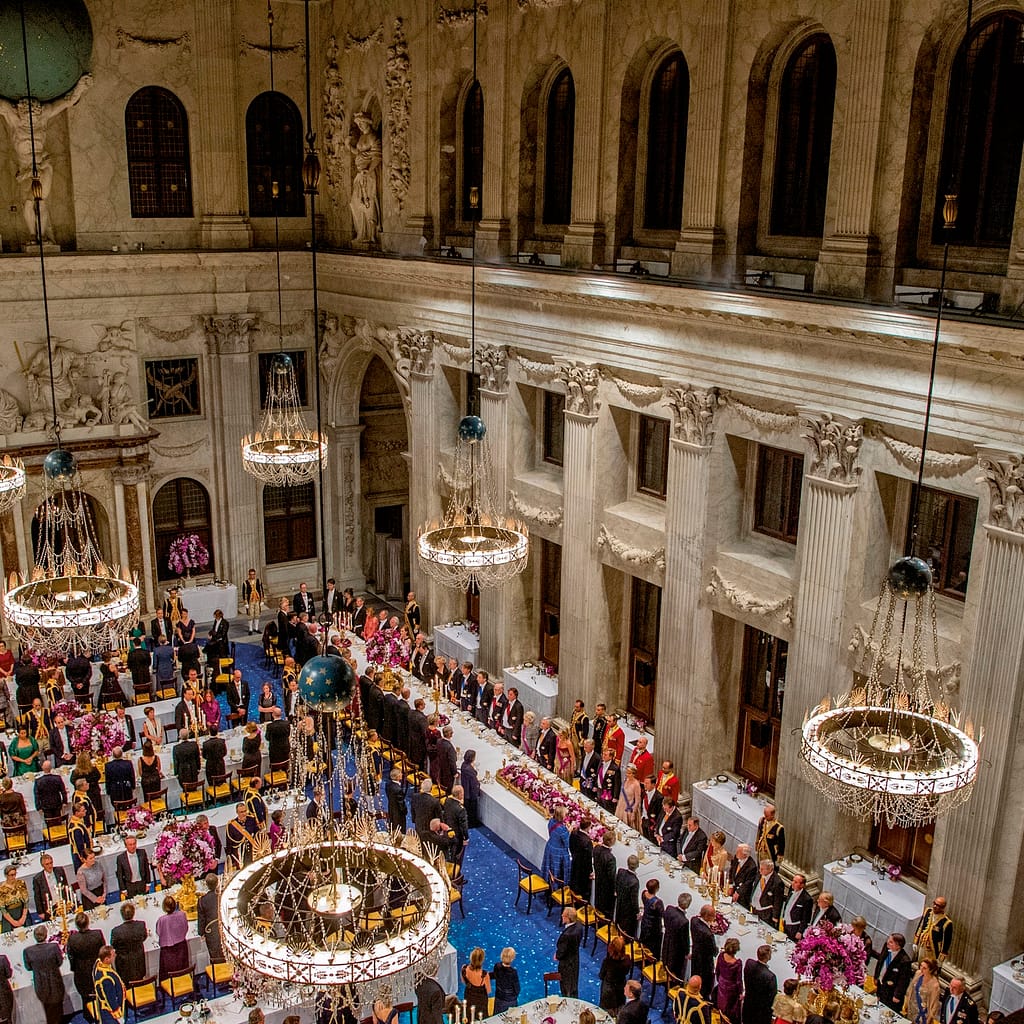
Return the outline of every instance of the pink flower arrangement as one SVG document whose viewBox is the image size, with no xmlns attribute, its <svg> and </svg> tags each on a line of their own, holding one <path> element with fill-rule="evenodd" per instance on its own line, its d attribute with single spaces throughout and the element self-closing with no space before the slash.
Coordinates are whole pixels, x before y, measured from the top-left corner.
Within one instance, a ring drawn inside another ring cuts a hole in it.
<svg viewBox="0 0 1024 1024">
<path fill-rule="evenodd" d="M 398 668 L 403 666 L 407 660 L 405 645 L 399 631 L 386 628 L 378 628 L 366 644 L 366 658 L 368 663 L 382 667 Z"/>
<path fill-rule="evenodd" d="M 153 813 L 145 807 L 136 806 L 129 809 L 125 816 L 124 823 L 125 828 L 130 831 L 142 831 L 148 829 L 153 823 L 155 819 Z"/>
<path fill-rule="evenodd" d="M 73 731 L 71 735 L 72 748 L 77 752 L 85 751 L 110 756 L 115 748 L 123 746 L 126 741 L 126 735 L 115 714 L 106 712 L 87 712 L 75 720 L 72 724 Z"/>
<path fill-rule="evenodd" d="M 163 830 L 158 839 L 154 855 L 154 862 L 165 879 L 179 883 L 189 876 L 197 877 L 215 869 L 217 864 L 212 837 L 208 828 L 201 827 L 194 823 L 172 822 Z"/>
<path fill-rule="evenodd" d="M 87 712 L 87 706 L 81 704 L 74 700 L 60 700 L 51 705 L 51 713 L 54 720 L 59 715 L 63 715 L 69 724 L 71 723 Z"/>
<path fill-rule="evenodd" d="M 168 565 L 171 570 L 179 575 L 189 572 L 194 569 L 205 569 L 209 563 L 209 552 L 197 534 L 181 534 L 171 543 L 168 554 Z"/>
<path fill-rule="evenodd" d="M 721 912 L 716 910 L 714 921 L 708 926 L 714 935 L 724 935 L 728 930 L 730 926 L 730 922 Z"/>
<path fill-rule="evenodd" d="M 825 991 L 834 989 L 837 981 L 844 981 L 846 985 L 861 985 L 865 977 L 866 956 L 863 942 L 848 925 L 835 926 L 829 921 L 808 928 L 788 958 L 799 976 L 812 981 Z"/>
<path fill-rule="evenodd" d="M 582 830 L 595 843 L 601 842 L 607 828 L 592 817 L 588 808 L 581 803 L 582 798 L 571 796 L 558 787 L 547 782 L 528 766 L 513 763 L 500 768 L 497 774 L 513 788 L 551 814 L 557 806 L 565 809 L 565 823 L 569 828 Z"/>
</svg>

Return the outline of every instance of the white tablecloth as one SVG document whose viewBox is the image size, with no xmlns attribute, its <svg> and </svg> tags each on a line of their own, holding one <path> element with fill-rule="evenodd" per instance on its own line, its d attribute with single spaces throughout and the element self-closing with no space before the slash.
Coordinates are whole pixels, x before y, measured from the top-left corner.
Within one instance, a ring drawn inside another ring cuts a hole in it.
<svg viewBox="0 0 1024 1024">
<path fill-rule="evenodd" d="M 823 871 L 823 888 L 833 893 L 835 905 L 847 923 L 854 916 L 863 916 L 867 922 L 867 928 L 876 950 L 883 948 L 887 934 L 900 931 L 911 943 L 919 920 L 925 909 L 925 895 L 903 881 L 893 882 L 887 876 L 881 877 L 873 871 L 868 860 L 841 869 L 837 874 L 838 861 L 826 864 Z"/>
<path fill-rule="evenodd" d="M 460 664 L 467 661 L 478 669 L 479 645 L 479 637 L 464 625 L 460 623 L 436 627 L 433 632 L 435 653 L 456 658 Z"/>
<path fill-rule="evenodd" d="M 520 699 L 526 709 L 535 711 L 538 717 L 554 717 L 558 690 L 558 676 L 550 677 L 540 668 L 532 666 L 519 668 L 509 667 L 504 669 L 504 682 L 506 693 L 512 685 L 518 689 Z"/>
<path fill-rule="evenodd" d="M 191 618 L 197 623 L 212 623 L 215 610 L 220 609 L 229 622 L 238 616 L 238 597 L 237 586 L 229 584 L 225 586 L 208 585 L 191 587 L 186 587 L 180 592 L 183 604 L 187 609 Z"/>
<path fill-rule="evenodd" d="M 1024 1008 L 1024 980 L 1014 979 L 1012 961 L 1008 961 L 994 967 L 992 971 L 992 979 L 991 996 L 989 1004 L 990 1012 L 998 1010 L 1006 1014 Z"/>
<path fill-rule="evenodd" d="M 594 1014 L 596 1024 L 607 1024 L 613 1019 L 608 1012 L 593 1004 L 576 998 L 563 998 L 557 994 L 557 984 L 552 990 L 552 997 L 557 997 L 557 1002 L 542 998 L 518 1006 L 510 1013 L 518 1022 L 524 1014 L 528 1024 L 540 1024 L 552 1016 L 556 1024 L 578 1024 L 581 1010 L 588 1009 Z M 551 1005 L 555 1007 L 554 1014 L 550 1009 Z"/>
<path fill-rule="evenodd" d="M 692 814 L 700 819 L 702 829 L 709 835 L 717 829 L 725 833 L 727 840 L 726 845 L 730 853 L 734 853 L 738 844 L 745 843 L 753 848 L 756 841 L 757 825 L 762 815 L 765 803 L 758 799 L 737 791 L 735 783 L 730 782 L 713 785 L 704 790 L 695 784 L 692 789 Z"/>
</svg>

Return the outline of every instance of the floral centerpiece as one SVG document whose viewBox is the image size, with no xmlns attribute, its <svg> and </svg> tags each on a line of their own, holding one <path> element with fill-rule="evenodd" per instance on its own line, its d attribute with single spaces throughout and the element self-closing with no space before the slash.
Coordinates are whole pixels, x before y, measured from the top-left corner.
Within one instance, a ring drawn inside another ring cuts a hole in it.
<svg viewBox="0 0 1024 1024">
<path fill-rule="evenodd" d="M 406 661 L 405 645 L 399 631 L 386 628 L 378 628 L 366 643 L 366 658 L 368 663 L 381 667 L 398 668 L 403 666 Z"/>
<path fill-rule="evenodd" d="M 136 806 L 129 809 L 126 814 L 124 820 L 124 826 L 127 831 L 132 832 L 145 832 L 153 823 L 155 819 L 153 814 L 148 808 Z"/>
<path fill-rule="evenodd" d="M 73 749 L 77 752 L 85 751 L 110 757 L 115 748 L 123 746 L 127 737 L 115 714 L 107 712 L 87 712 L 73 721 L 72 726 L 71 741 Z"/>
<path fill-rule="evenodd" d="M 173 822 L 166 826 L 158 838 L 153 861 L 166 881 L 183 882 L 187 879 L 194 881 L 195 877 L 215 869 L 217 865 L 213 842 L 209 829 L 188 821 L 182 822 Z"/>
<path fill-rule="evenodd" d="M 581 804 L 581 798 L 574 794 L 570 795 L 560 788 L 544 780 L 535 770 L 524 764 L 511 763 L 498 770 L 497 777 L 499 781 L 550 815 L 557 806 L 565 809 L 565 824 L 571 829 L 581 829 L 595 844 L 602 840 L 607 828 L 594 818 L 587 807 Z"/>
<path fill-rule="evenodd" d="M 190 576 L 193 569 L 204 570 L 209 564 L 209 551 L 198 535 L 194 533 L 180 535 L 171 543 L 168 554 L 168 565 L 171 570 L 179 575 Z"/>
<path fill-rule="evenodd" d="M 824 991 L 831 991 L 839 984 L 845 986 L 862 984 L 865 977 L 866 956 L 862 940 L 854 934 L 849 924 L 836 926 L 828 921 L 808 928 L 788 958 L 800 977 L 811 980 Z"/>
<path fill-rule="evenodd" d="M 51 714 L 54 719 L 61 714 L 70 724 L 88 711 L 87 705 L 83 705 L 75 700 L 68 700 L 64 699 L 53 703 L 50 708 Z"/>
<path fill-rule="evenodd" d="M 726 918 L 722 912 L 716 909 L 714 921 L 708 925 L 713 934 L 720 936 L 725 934 L 729 929 L 730 925 L 730 921 Z"/>
</svg>

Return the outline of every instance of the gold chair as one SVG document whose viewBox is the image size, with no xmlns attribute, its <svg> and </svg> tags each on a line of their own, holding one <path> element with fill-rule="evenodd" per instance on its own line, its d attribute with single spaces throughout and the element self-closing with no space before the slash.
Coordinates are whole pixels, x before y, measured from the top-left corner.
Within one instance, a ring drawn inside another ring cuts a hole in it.
<svg viewBox="0 0 1024 1024">
<path fill-rule="evenodd" d="M 140 1011 L 157 1007 L 160 996 L 156 976 L 151 976 L 140 980 L 131 985 L 126 987 L 126 1001 L 131 1007 L 137 1020 L 140 1015 Z"/>
<path fill-rule="evenodd" d="M 182 971 L 169 975 L 160 981 L 159 986 L 164 998 L 170 997 L 173 1009 L 175 1000 L 181 1000 L 196 993 L 196 987 L 193 968 L 189 967 Z"/>
<path fill-rule="evenodd" d="M 546 893 L 549 889 L 548 883 L 539 875 L 534 873 L 517 858 L 516 863 L 519 876 L 516 900 L 514 905 L 518 905 L 519 897 L 525 892 L 528 897 L 526 912 L 529 915 L 534 897 Z"/>
<path fill-rule="evenodd" d="M 168 810 L 167 796 L 169 791 L 166 787 L 153 793 L 149 800 L 144 801 L 143 806 L 150 810 L 154 815 L 164 813 Z"/>
<path fill-rule="evenodd" d="M 565 882 L 557 878 L 549 871 L 548 875 L 549 897 L 547 916 L 550 916 L 551 911 L 555 905 L 564 908 L 573 905 L 575 898 L 571 890 Z"/>
</svg>

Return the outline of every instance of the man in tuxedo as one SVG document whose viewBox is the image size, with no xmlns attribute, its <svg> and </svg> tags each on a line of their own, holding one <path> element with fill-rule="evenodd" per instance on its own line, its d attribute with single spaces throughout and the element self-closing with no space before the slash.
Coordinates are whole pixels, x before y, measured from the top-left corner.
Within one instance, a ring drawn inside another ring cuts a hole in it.
<svg viewBox="0 0 1024 1024">
<path fill-rule="evenodd" d="M 979 1018 L 977 1007 L 974 1001 L 967 993 L 962 979 L 957 976 L 950 980 L 948 995 L 943 999 L 940 1010 L 940 1024 L 978 1024 Z"/>
<path fill-rule="evenodd" d="M 598 796 L 597 777 L 600 758 L 595 749 L 595 745 L 593 739 L 587 739 L 583 742 L 582 753 L 579 765 L 579 788 L 582 795 L 596 801 Z"/>
<path fill-rule="evenodd" d="M 627 859 L 627 867 L 618 869 L 615 879 L 615 924 L 628 936 L 635 938 L 637 934 L 637 926 L 639 915 L 639 881 L 636 872 L 639 865 L 639 858 L 632 853 Z"/>
<path fill-rule="evenodd" d="M 583 933 L 582 926 L 578 921 L 575 909 L 570 906 L 562 909 L 562 921 L 563 929 L 559 935 L 553 959 L 557 962 L 560 979 L 560 986 L 563 997 L 570 998 L 578 998 L 579 958 L 579 951 Z"/>
<path fill-rule="evenodd" d="M 606 715 L 606 706 L 602 703 L 598 703 L 595 707 L 595 714 L 591 724 L 592 728 L 592 736 L 595 745 L 595 749 L 599 756 L 603 755 L 603 744 L 604 736 L 608 726 L 608 721 Z"/>
<path fill-rule="evenodd" d="M 817 898 L 816 905 L 811 917 L 810 926 L 815 926 L 824 921 L 828 921 L 834 925 L 839 925 L 842 919 L 840 913 L 834 906 L 834 898 L 832 892 L 824 891 Z"/>
<path fill-rule="evenodd" d="M 187 728 L 195 737 L 199 735 L 202 730 L 201 725 L 200 712 L 196 698 L 196 691 L 190 686 L 186 686 L 182 698 L 175 707 L 175 724 L 179 737 Z"/>
<path fill-rule="evenodd" d="M 59 714 L 54 717 L 53 728 L 48 735 L 48 747 L 57 766 L 70 766 L 74 765 L 76 758 L 71 741 L 71 728 L 63 714 Z"/>
<path fill-rule="evenodd" d="M 681 814 L 673 801 L 668 800 L 663 802 L 663 811 L 661 819 L 656 826 L 655 839 L 663 853 L 674 858 L 678 856 L 680 837 L 683 826 L 683 822 Z"/>
<path fill-rule="evenodd" d="M 792 941 L 798 941 L 802 936 L 810 921 L 814 906 L 814 901 L 805 888 L 806 881 L 804 875 L 798 874 L 793 877 L 790 890 L 784 901 L 781 915 L 784 932 Z"/>
<path fill-rule="evenodd" d="M 186 729 L 180 735 L 179 741 L 173 746 L 172 757 L 173 771 L 181 786 L 197 783 L 199 779 L 200 759 L 199 747 L 190 730 Z"/>
<path fill-rule="evenodd" d="M 52 915 L 52 909 L 59 900 L 58 893 L 58 885 L 68 887 L 68 880 L 65 869 L 61 867 L 55 868 L 52 855 L 48 852 L 44 852 L 40 857 L 41 871 L 33 877 L 32 882 L 35 909 L 37 917 L 41 920 L 50 920 Z"/>
<path fill-rule="evenodd" d="M 206 772 L 207 784 L 214 786 L 214 776 L 224 776 L 226 772 L 226 765 L 227 747 L 225 741 L 219 736 L 217 727 L 213 726 L 210 730 L 210 737 L 203 742 L 202 751 Z"/>
<path fill-rule="evenodd" d="M 285 764 L 290 758 L 290 723 L 286 720 L 278 719 L 270 722 L 264 727 L 268 745 L 268 764 L 273 765 Z"/>
<path fill-rule="evenodd" d="M 500 735 L 515 747 L 519 747 L 522 733 L 522 728 L 525 711 L 522 703 L 519 698 L 519 690 L 515 687 L 510 687 L 508 693 L 508 703 L 504 710 L 498 731 Z"/>
<path fill-rule="evenodd" d="M 208 639 L 205 652 L 208 666 L 213 669 L 214 675 L 219 674 L 220 669 L 219 660 L 227 656 L 228 648 L 229 622 L 225 618 L 222 609 L 215 609 L 212 628 L 208 631 Z"/>
<path fill-rule="evenodd" d="M 906 940 L 902 933 L 891 933 L 887 938 L 885 952 L 879 956 L 874 973 L 877 994 L 880 1001 L 898 1014 L 902 1013 L 903 1002 L 913 971 L 912 960 L 905 950 Z"/>
<path fill-rule="evenodd" d="M 621 787 L 621 777 L 618 760 L 616 761 L 612 750 L 608 749 L 602 752 L 602 759 L 598 766 L 597 779 L 598 803 L 606 810 L 614 814 Z"/>
<path fill-rule="evenodd" d="M 174 650 L 167 637 L 161 634 L 152 653 L 153 667 L 156 678 L 156 688 L 160 690 L 176 688 L 176 669 L 174 657 Z"/>
<path fill-rule="evenodd" d="M 329 578 L 326 583 L 326 587 L 323 604 L 323 610 L 325 614 L 330 615 L 333 623 L 337 622 L 337 616 L 342 609 L 342 595 L 337 591 L 335 578 Z"/>
<path fill-rule="evenodd" d="M 437 743 L 437 779 L 439 787 L 446 793 L 450 792 L 454 783 L 457 769 L 457 756 L 456 749 L 452 741 L 454 733 L 451 725 L 443 727 L 441 737 Z"/>
<path fill-rule="evenodd" d="M 637 740 L 635 746 L 628 763 L 634 766 L 638 780 L 643 783 L 646 778 L 654 776 L 654 758 L 647 750 L 648 742 L 647 736 L 641 735 Z"/>
<path fill-rule="evenodd" d="M 493 685 L 492 699 L 488 709 L 487 720 L 488 727 L 499 732 L 501 722 L 509 702 L 508 698 L 504 692 L 504 687 L 502 681 L 496 681 Z"/>
<path fill-rule="evenodd" d="M 687 912 L 693 899 L 689 892 L 681 892 L 678 897 L 676 906 L 666 905 L 663 917 L 663 937 L 661 953 L 662 963 L 675 979 L 682 979 L 686 973 L 687 961 L 690 951 L 690 926 Z"/>
<path fill-rule="evenodd" d="M 408 757 L 419 768 L 424 768 L 427 756 L 427 744 L 429 728 L 425 710 L 426 705 L 423 698 L 417 698 L 409 715 L 408 726 Z"/>
<path fill-rule="evenodd" d="M 315 603 L 313 597 L 308 593 L 307 584 L 303 581 L 299 586 L 299 590 L 294 596 L 292 600 L 292 610 L 298 615 L 306 613 L 311 621 L 315 613 Z"/>
<path fill-rule="evenodd" d="M 297 715 L 300 696 L 297 677 L 293 676 L 289 680 L 287 685 L 283 692 L 284 714 L 289 722 L 294 722 Z"/>
<path fill-rule="evenodd" d="M 244 680 L 241 670 L 235 669 L 231 674 L 227 687 L 226 697 L 232 714 L 241 711 L 243 716 L 240 722 L 244 723 L 248 717 L 251 696 L 248 682 Z"/>
<path fill-rule="evenodd" d="M 134 720 L 127 714 L 124 706 L 119 705 L 115 710 L 115 718 L 125 737 L 125 741 L 122 745 L 122 749 L 127 752 L 135 749 L 137 742 L 137 735 Z"/>
<path fill-rule="evenodd" d="M 131 675 L 134 690 L 137 694 L 143 686 L 149 687 L 149 699 L 153 699 L 151 668 L 151 653 L 143 646 L 142 637 L 136 637 L 127 657 L 127 667 Z"/>
<path fill-rule="evenodd" d="M 776 868 L 780 859 L 784 856 L 785 848 L 785 830 L 782 824 L 776 819 L 776 809 L 774 805 L 766 804 L 758 824 L 755 848 L 757 855 L 760 859 L 770 859 Z"/>
<path fill-rule="evenodd" d="M 422 680 L 424 679 L 424 671 L 427 663 L 432 661 L 429 650 L 424 637 L 421 635 L 417 637 L 416 643 L 411 655 L 410 662 L 410 670 L 415 678 Z"/>
<path fill-rule="evenodd" d="M 464 851 L 470 840 L 468 817 L 464 804 L 464 790 L 462 786 L 456 785 L 442 807 L 441 819 L 454 834 L 450 858 L 455 865 L 461 862 Z"/>
<path fill-rule="evenodd" d="M 131 899 L 147 892 L 150 878 L 150 867 L 146 851 L 138 848 L 138 838 L 128 835 L 125 839 L 125 850 L 116 857 L 116 876 L 122 899 Z"/>
<path fill-rule="evenodd" d="M 143 979 L 146 975 L 146 953 L 143 945 L 148 935 L 148 929 L 145 923 L 135 920 L 136 905 L 131 902 L 124 902 L 121 907 L 122 923 L 111 930 L 110 943 L 117 955 L 117 973 L 125 984 L 130 985 Z"/>
<path fill-rule="evenodd" d="M 445 991 L 435 976 L 429 976 L 421 979 L 414 989 L 417 999 L 417 1018 L 420 1024 L 444 1024 Z"/>
<path fill-rule="evenodd" d="M 715 921 L 715 910 L 711 904 L 705 904 L 701 909 L 698 916 L 690 920 L 691 940 L 691 954 L 690 958 L 691 974 L 701 978 L 701 993 L 704 998 L 709 997 L 715 982 L 715 964 L 718 952 L 716 940 L 710 926 Z"/>
<path fill-rule="evenodd" d="M 751 847 L 746 844 L 740 844 L 737 848 L 736 855 L 731 862 L 730 877 L 734 891 L 733 895 L 734 901 L 746 909 L 750 909 L 752 892 L 758 875 L 757 865 L 751 856 Z"/>
<path fill-rule="evenodd" d="M 48 941 L 49 935 L 48 929 L 43 925 L 37 925 L 33 932 L 36 944 L 23 950 L 23 960 L 25 968 L 32 974 L 33 985 L 36 997 L 42 1005 L 46 1024 L 61 1024 L 66 991 L 61 969 L 64 957 L 59 944 Z"/>
<path fill-rule="evenodd" d="M 744 995 L 742 1011 L 742 1024 L 772 1024 L 772 1006 L 778 990 L 777 978 L 768 965 L 772 952 L 772 946 L 762 945 L 757 948 L 757 958 L 747 960 L 744 966 Z"/>
<path fill-rule="evenodd" d="M 476 719 L 486 726 L 494 694 L 494 684 L 492 684 L 486 671 L 480 669 L 477 673 L 475 701 L 473 710 Z"/>
<path fill-rule="evenodd" d="M 433 782 L 428 778 L 423 780 L 418 791 L 412 795 L 410 803 L 414 827 L 421 843 L 433 841 L 430 834 L 430 823 L 432 819 L 440 819 L 442 814 L 440 802 L 432 794 Z"/>
<path fill-rule="evenodd" d="M 219 899 L 218 888 L 218 876 L 214 871 L 205 876 L 207 891 L 198 899 L 197 910 L 197 926 L 199 934 L 205 940 L 210 960 L 215 961 L 223 959 L 223 953 L 220 934 L 218 910 Z"/>
<path fill-rule="evenodd" d="M 639 981 L 632 979 L 626 982 L 624 989 L 625 1002 L 618 1012 L 616 1018 L 616 1024 L 647 1024 L 649 1016 L 650 1005 L 642 999 L 642 987 Z"/>
<path fill-rule="evenodd" d="M 88 652 L 81 651 L 70 655 L 65 667 L 65 676 L 71 688 L 75 699 L 82 703 L 88 703 L 89 699 L 92 676 L 92 664 Z"/>
<path fill-rule="evenodd" d="M 643 779 L 643 787 L 641 795 L 641 828 L 644 835 L 649 839 L 653 839 L 662 815 L 663 796 L 656 789 L 654 776 L 650 775 Z"/>
<path fill-rule="evenodd" d="M 385 789 L 389 827 L 404 832 L 406 827 L 407 811 L 406 798 L 406 789 L 401 769 L 391 769 Z"/>
<path fill-rule="evenodd" d="M 604 834 L 600 843 L 594 847 L 593 856 L 594 886 L 594 908 L 608 919 L 613 917 L 615 904 L 615 881 L 617 866 L 615 856 L 612 851 L 615 841 L 614 829 L 608 829 Z"/>
<path fill-rule="evenodd" d="M 575 827 L 570 830 L 569 842 L 570 868 L 568 883 L 572 892 L 583 899 L 587 904 L 591 902 L 594 867 L 594 847 L 593 843 L 583 828 Z"/>
<path fill-rule="evenodd" d="M 127 801 L 133 799 L 136 785 L 136 779 L 134 767 L 129 759 L 125 757 L 121 747 L 115 747 L 112 752 L 112 760 L 107 763 L 105 773 L 105 784 L 108 797 L 112 803 Z"/>
<path fill-rule="evenodd" d="M 355 633 L 361 636 L 365 626 L 368 612 L 366 607 L 364 598 L 360 596 L 355 598 L 355 605 L 353 610 L 350 630 Z"/>
<path fill-rule="evenodd" d="M 679 861 L 686 867 L 698 873 L 706 851 L 708 843 L 707 835 L 700 826 L 699 818 L 691 817 L 687 819 L 685 831 L 681 833 L 678 856 Z"/>
<path fill-rule="evenodd" d="M 34 781 L 33 790 L 35 807 L 44 819 L 59 817 L 63 812 L 63 807 L 68 801 L 67 789 L 63 778 L 53 772 L 53 766 L 51 760 L 45 760 L 42 766 L 42 774 Z"/>
<path fill-rule="evenodd" d="M 752 908 L 759 918 L 774 929 L 778 927 L 783 902 L 785 886 L 772 861 L 766 857 L 759 862 L 759 878 L 755 887 Z"/>
<path fill-rule="evenodd" d="M 548 770 L 553 772 L 554 766 L 557 740 L 548 717 L 544 717 L 541 721 L 539 737 L 537 747 L 537 757 L 541 764 Z"/>
</svg>

